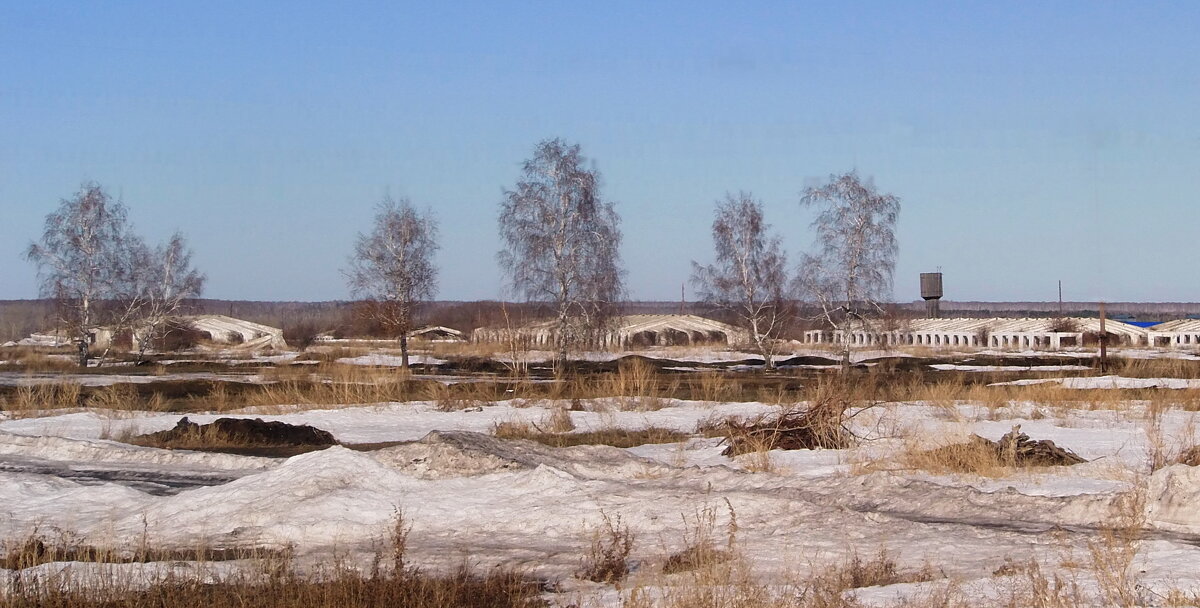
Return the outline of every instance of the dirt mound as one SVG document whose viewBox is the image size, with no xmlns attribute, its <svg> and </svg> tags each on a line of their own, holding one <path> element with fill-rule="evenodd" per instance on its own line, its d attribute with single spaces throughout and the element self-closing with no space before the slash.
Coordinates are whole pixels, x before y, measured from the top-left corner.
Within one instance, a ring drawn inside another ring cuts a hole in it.
<svg viewBox="0 0 1200 608">
<path fill-rule="evenodd" d="M 775 362 L 778 367 L 801 366 L 828 366 L 837 365 L 841 362 L 832 358 L 808 355 L 796 356 L 780 359 Z"/>
<path fill-rule="evenodd" d="M 329 432 L 306 425 L 294 425 L 277 421 L 267 422 L 260 419 L 220 418 L 209 424 L 201 425 L 190 421 L 184 416 L 173 429 L 136 437 L 134 443 L 164 447 L 178 447 L 183 448 L 236 446 L 255 447 L 304 446 L 330 446 L 338 443 Z"/>
</svg>

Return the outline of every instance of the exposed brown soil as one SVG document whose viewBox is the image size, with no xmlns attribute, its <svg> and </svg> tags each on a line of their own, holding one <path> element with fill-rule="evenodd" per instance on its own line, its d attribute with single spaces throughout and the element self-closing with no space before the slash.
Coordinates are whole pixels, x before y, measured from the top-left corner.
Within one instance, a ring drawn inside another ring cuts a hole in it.
<svg viewBox="0 0 1200 608">
<path fill-rule="evenodd" d="M 133 443 L 157 447 L 191 449 L 240 447 L 248 448 L 297 447 L 322 447 L 336 445 L 336 441 L 330 433 L 308 425 L 295 425 L 276 421 L 268 422 L 258 419 L 220 418 L 209 424 L 202 425 L 191 422 L 187 417 L 183 417 L 173 429 L 134 437 Z"/>
</svg>

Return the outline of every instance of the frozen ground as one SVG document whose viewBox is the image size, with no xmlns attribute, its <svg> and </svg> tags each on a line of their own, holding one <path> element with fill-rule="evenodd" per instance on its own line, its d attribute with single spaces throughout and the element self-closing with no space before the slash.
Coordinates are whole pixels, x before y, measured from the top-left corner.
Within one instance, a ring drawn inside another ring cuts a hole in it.
<svg viewBox="0 0 1200 608">
<path fill-rule="evenodd" d="M 502 402 L 476 411 L 441 412 L 431 403 L 394 403 L 298 412 L 262 418 L 318 426 L 345 443 L 415 442 L 363 453 L 338 446 L 285 460 L 135 447 L 101 438 L 170 428 L 180 415 L 68 410 L 41 417 L 0 420 L 0 535 L 11 540 L 32 533 L 70 532 L 98 542 L 137 542 L 144 537 L 163 547 L 294 545 L 302 556 L 372 551 L 398 511 L 412 523 L 412 560 L 430 568 L 451 568 L 462 562 L 515 565 L 603 598 L 604 594 L 571 578 L 601 514 L 619 514 L 639 534 L 634 556 L 645 570 L 682 545 L 686 518 L 714 506 L 724 526 L 729 504 L 738 518 L 738 541 L 757 574 L 768 579 L 796 574 L 857 552 L 869 555 L 886 548 L 905 569 L 931 565 L 940 575 L 983 590 L 1001 565 L 1035 558 L 1052 565 L 1084 554 L 1101 529 L 1127 517 L 1144 523 L 1151 535 L 1141 543 L 1134 564 L 1150 589 L 1200 586 L 1200 509 L 1200 469 L 1177 464 L 1150 474 L 1149 459 L 1157 442 L 1169 448 L 1195 444 L 1193 413 L 1168 410 L 1152 425 L 1138 403 L 1123 411 L 1054 410 L 1048 414 L 1029 404 L 995 410 L 969 405 L 946 407 L 917 403 L 883 405 L 855 417 L 855 425 L 870 441 L 852 450 L 771 452 L 774 472 L 748 473 L 748 461 L 725 458 L 715 438 L 623 449 L 599 446 L 552 449 L 531 443 L 497 440 L 486 433 L 499 421 L 546 419 L 553 403 Z M 908 441 L 948 444 L 975 433 L 994 440 L 1017 424 L 1035 439 L 1050 439 L 1092 461 L 1084 465 L 992 478 L 932 474 L 893 466 Z M 604 401 L 585 404 L 598 411 L 570 411 L 578 431 L 656 426 L 692 432 L 701 421 L 731 415 L 752 416 L 774 410 L 768 404 L 671 401 L 658 411 L 620 411 Z M 914 590 L 902 585 L 858 592 L 864 602 L 889 602 Z M 190 419 L 203 423 L 217 416 L 201 414 Z"/>
</svg>

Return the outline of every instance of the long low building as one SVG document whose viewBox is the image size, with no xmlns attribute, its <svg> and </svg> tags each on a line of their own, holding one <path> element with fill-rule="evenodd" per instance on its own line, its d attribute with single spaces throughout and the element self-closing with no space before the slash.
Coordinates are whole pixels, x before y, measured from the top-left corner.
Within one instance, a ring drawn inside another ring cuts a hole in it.
<svg viewBox="0 0 1200 608">
<path fill-rule="evenodd" d="M 845 330 L 813 330 L 805 332 L 803 342 L 811 344 L 842 344 L 847 342 L 856 346 L 905 346 L 1046 349 L 1054 350 L 1098 343 L 1100 334 L 1100 320 L 1096 318 L 1070 317 L 1066 318 L 981 318 L 921 319 L 903 321 L 889 325 L 882 322 L 877 326 L 861 325 Z M 1150 330 L 1118 321 L 1107 320 L 1105 329 L 1111 345 L 1139 346 L 1149 344 L 1148 338 Z"/>
<path fill-rule="evenodd" d="M 644 346 L 663 346 L 717 344 L 731 345 L 749 342 L 748 332 L 729 324 L 695 315 L 629 315 L 615 318 L 608 329 L 600 332 L 588 341 L 585 346 L 602 349 L 617 349 Z M 554 346 L 557 327 L 556 321 L 545 321 L 513 328 L 495 327 L 477 328 L 472 335 L 473 342 L 507 342 L 515 339 L 523 345 L 535 347 L 550 347 Z"/>
<path fill-rule="evenodd" d="M 217 314 L 179 316 L 179 320 L 185 322 L 193 329 L 207 335 L 215 343 L 236 345 L 249 350 L 260 349 L 268 349 L 282 350 L 288 348 L 281 329 L 262 324 Z"/>
<path fill-rule="evenodd" d="M 1152 326 L 1147 329 L 1149 344 L 1153 346 L 1172 348 L 1184 348 L 1189 347 L 1200 348 L 1200 319 L 1183 319 L 1167 322 Z"/>
</svg>

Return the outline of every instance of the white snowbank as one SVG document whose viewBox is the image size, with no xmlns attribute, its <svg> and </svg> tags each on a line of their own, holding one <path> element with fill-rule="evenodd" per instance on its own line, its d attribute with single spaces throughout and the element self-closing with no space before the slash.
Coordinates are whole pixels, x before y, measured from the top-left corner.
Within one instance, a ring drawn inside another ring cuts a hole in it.
<svg viewBox="0 0 1200 608">
<path fill-rule="evenodd" d="M 392 367 L 401 367 L 403 363 L 402 357 L 397 355 L 389 355 L 376 353 L 356 357 L 336 359 L 336 362 L 341 364 L 365 366 Z M 410 354 L 409 359 L 410 365 L 444 365 L 448 361 L 423 354 Z"/>
</svg>

